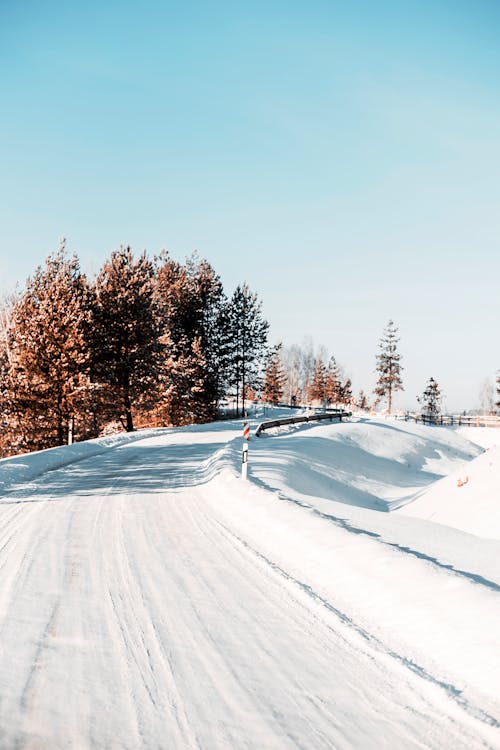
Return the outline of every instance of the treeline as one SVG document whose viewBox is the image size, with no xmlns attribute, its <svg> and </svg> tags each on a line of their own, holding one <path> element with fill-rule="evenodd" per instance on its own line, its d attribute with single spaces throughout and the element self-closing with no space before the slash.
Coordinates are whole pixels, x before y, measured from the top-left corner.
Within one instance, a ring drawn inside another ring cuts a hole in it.
<svg viewBox="0 0 500 750">
<path fill-rule="evenodd" d="M 46 448 L 100 435 L 109 430 L 210 421 L 218 416 L 221 401 L 230 396 L 236 398 L 236 415 L 242 408 L 250 390 L 258 387 L 267 352 L 268 327 L 258 297 L 243 283 L 228 297 L 216 272 L 206 260 L 193 256 L 182 264 L 163 253 L 151 259 L 144 252 L 136 257 L 129 247 L 114 251 L 93 280 L 82 272 L 77 254 L 68 255 L 64 243 L 28 280 L 25 288 L 3 304 L 1 312 L 0 371 L 1 424 L 0 431 L 0 454 L 5 455 Z"/>
<path fill-rule="evenodd" d="M 353 400 L 352 382 L 333 356 L 328 357 L 325 348 L 321 346 L 316 348 L 311 338 L 306 338 L 302 344 L 296 344 L 286 347 L 276 346 L 268 356 L 263 393 L 264 400 L 273 403 L 284 402 L 288 404 L 311 404 L 325 406 L 345 406 Z M 368 404 L 365 394 L 361 391 L 357 401 L 362 403 L 362 408 L 367 408 Z"/>
<path fill-rule="evenodd" d="M 271 404 L 371 407 L 363 391 L 353 397 L 352 382 L 334 357 L 328 356 L 324 347 L 315 348 L 310 338 L 300 345 L 268 347 L 269 323 L 264 319 L 260 299 L 243 283 L 228 298 L 219 277 L 209 262 L 195 255 L 180 264 L 164 252 L 150 259 L 146 253 L 136 256 L 128 246 L 112 253 L 92 280 L 82 273 L 77 255 L 67 253 L 64 241 L 58 251 L 49 256 L 27 281 L 25 288 L 0 304 L 0 456 L 37 450 L 95 437 L 111 431 L 206 422 L 222 416 L 221 407 L 231 400 L 235 417 L 244 413 L 246 401 L 258 397 Z M 393 394 L 403 389 L 397 329 L 391 319 L 383 333 L 376 358 L 377 383 L 374 390 L 373 408 L 384 399 L 391 414 Z M 432 377 L 420 400 L 424 412 L 439 413 L 442 393 Z"/>
</svg>

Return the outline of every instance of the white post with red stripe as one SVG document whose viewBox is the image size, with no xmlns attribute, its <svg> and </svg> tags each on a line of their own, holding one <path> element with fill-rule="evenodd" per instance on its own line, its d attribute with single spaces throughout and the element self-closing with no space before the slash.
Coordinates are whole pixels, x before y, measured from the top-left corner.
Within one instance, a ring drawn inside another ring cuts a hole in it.
<svg viewBox="0 0 500 750">
<path fill-rule="evenodd" d="M 250 439 L 250 428 L 248 422 L 244 422 L 243 429 L 243 438 L 242 461 L 242 479 L 245 480 L 247 479 L 248 464 L 248 443 Z"/>
</svg>

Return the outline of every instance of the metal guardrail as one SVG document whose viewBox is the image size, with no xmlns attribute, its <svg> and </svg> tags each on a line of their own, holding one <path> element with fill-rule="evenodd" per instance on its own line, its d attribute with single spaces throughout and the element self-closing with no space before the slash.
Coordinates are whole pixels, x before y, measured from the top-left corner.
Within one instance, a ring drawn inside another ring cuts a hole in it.
<svg viewBox="0 0 500 750">
<path fill-rule="evenodd" d="M 335 419 L 342 421 L 342 418 L 347 418 L 352 416 L 352 413 L 341 410 L 330 410 L 332 411 L 308 415 L 265 421 L 260 424 L 255 432 L 255 436 L 257 437 L 266 430 L 276 427 L 316 421 L 329 420 L 331 421 Z"/>
</svg>

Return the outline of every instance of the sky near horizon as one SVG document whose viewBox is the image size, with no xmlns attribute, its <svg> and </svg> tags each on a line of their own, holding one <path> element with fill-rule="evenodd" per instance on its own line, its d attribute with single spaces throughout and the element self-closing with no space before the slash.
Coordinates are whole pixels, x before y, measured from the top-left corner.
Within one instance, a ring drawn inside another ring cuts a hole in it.
<svg viewBox="0 0 500 750">
<path fill-rule="evenodd" d="M 77 251 L 84 269 L 92 274 L 120 243 L 153 253 L 165 248 L 181 261 L 195 249 L 212 263 L 229 293 L 244 280 L 262 299 L 273 342 L 300 343 L 308 334 L 337 358 L 352 378 L 355 392 L 374 388 L 377 344 L 389 317 L 399 326 L 405 386 L 397 405 L 411 408 L 431 375 L 446 393 L 445 409 L 477 408 L 482 384 L 500 369 L 498 334 L 500 315 L 500 3 L 491 1 L 327 2 L 195 2 L 50 2 L 0 0 L 0 153 L 0 292 L 23 283 L 65 235 L 69 249 Z"/>
</svg>

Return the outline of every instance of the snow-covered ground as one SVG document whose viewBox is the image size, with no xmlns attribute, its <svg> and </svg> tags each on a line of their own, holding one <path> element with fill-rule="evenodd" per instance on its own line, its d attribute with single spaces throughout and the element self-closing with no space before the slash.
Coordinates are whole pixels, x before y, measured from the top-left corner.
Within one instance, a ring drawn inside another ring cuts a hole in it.
<svg viewBox="0 0 500 750">
<path fill-rule="evenodd" d="M 240 480 L 241 422 L 135 433 L 0 461 L 0 748 L 231 748 L 325 748 L 500 748 L 500 515 L 500 457 L 495 430 L 457 431 L 395 421 L 360 419 L 350 423 L 281 428 L 251 440 L 249 482 Z"/>
</svg>

